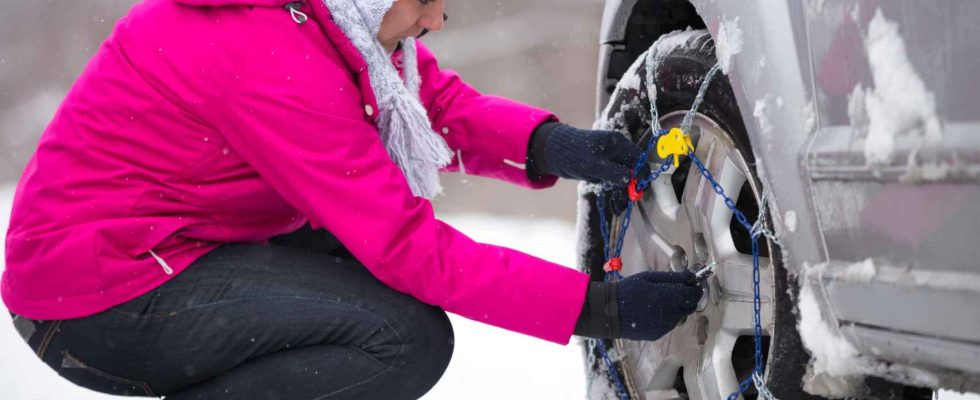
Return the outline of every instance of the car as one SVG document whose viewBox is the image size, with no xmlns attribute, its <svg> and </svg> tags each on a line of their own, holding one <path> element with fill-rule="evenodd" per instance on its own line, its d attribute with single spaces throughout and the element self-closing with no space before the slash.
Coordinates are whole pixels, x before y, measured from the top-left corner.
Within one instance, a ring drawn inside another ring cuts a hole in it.
<svg viewBox="0 0 980 400">
<path fill-rule="evenodd" d="M 605 203 L 607 188 L 585 183 L 579 185 L 579 263 L 596 280 L 607 279 L 605 248 L 610 239 L 622 241 L 623 276 L 651 269 L 680 271 L 715 266 L 697 310 L 659 341 L 589 340 L 585 351 L 591 398 L 670 399 L 722 399 L 746 387 L 743 398 L 762 398 L 752 381 L 756 355 L 755 306 L 758 293 L 762 387 L 779 399 L 828 398 L 930 399 L 937 388 L 980 393 L 980 92 L 975 72 L 980 66 L 980 2 L 900 0 L 725 1 L 709 0 L 606 0 L 601 31 L 596 128 L 620 131 L 648 149 L 651 168 L 665 171 L 640 194 L 624 236 L 601 228 L 622 226 L 625 214 L 613 215 Z M 680 157 L 676 167 L 651 148 L 668 129 L 682 126 L 687 116 L 694 157 Z M 758 237 L 758 270 L 753 267 L 752 237 Z M 703 102 L 688 116 L 703 87 Z"/>
</svg>

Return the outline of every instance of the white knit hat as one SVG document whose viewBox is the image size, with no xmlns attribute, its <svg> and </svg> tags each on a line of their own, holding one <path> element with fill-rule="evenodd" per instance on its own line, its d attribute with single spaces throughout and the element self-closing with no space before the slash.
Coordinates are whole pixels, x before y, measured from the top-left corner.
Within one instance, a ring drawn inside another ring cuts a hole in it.
<svg viewBox="0 0 980 400">
<path fill-rule="evenodd" d="M 444 139 L 433 131 L 426 111 L 419 98 L 419 77 L 414 37 L 402 40 L 404 82 L 398 73 L 377 37 L 383 17 L 396 0 L 323 0 L 330 11 L 334 21 L 353 43 L 367 62 L 370 80 L 379 108 L 378 118 L 380 135 L 390 157 L 401 169 L 414 195 L 430 199 L 443 192 L 439 180 L 439 169 L 451 162 L 452 152 Z"/>
</svg>

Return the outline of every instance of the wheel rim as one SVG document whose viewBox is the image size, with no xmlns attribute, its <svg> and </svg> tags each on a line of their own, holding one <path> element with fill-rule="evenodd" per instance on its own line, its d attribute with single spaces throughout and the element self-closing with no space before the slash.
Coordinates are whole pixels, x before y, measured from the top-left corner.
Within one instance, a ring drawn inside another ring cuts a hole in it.
<svg viewBox="0 0 980 400">
<path fill-rule="evenodd" d="M 624 273 L 632 274 L 653 268 L 679 270 L 698 264 L 718 263 L 716 273 L 705 286 L 706 294 L 695 313 L 689 316 L 672 332 L 654 343 L 624 341 L 625 353 L 639 355 L 638 359 L 627 361 L 637 391 L 643 393 L 675 389 L 686 390 L 690 399 L 723 399 L 737 389 L 739 380 L 751 373 L 754 362 L 744 363 L 745 343 L 751 349 L 754 321 L 753 307 L 752 254 L 736 243 L 736 237 L 742 238 L 745 229 L 735 223 L 734 237 L 732 212 L 695 167 L 685 169 L 683 163 L 680 168 L 672 168 L 651 185 L 635 212 L 623 251 Z M 740 204 L 757 204 L 761 192 L 751 175 L 749 166 L 729 134 L 707 116 L 697 113 L 692 133 L 697 155 L 729 196 Z M 762 327 L 767 340 L 772 331 L 772 296 L 774 289 L 771 258 L 760 256 L 760 287 L 762 306 Z M 678 111 L 663 116 L 660 120 L 663 127 L 679 126 L 686 112 Z M 652 169 L 658 167 L 661 161 L 653 151 L 650 155 Z M 683 385 L 678 385 L 681 368 L 683 372 Z M 678 201 L 677 189 L 682 190 Z"/>
</svg>

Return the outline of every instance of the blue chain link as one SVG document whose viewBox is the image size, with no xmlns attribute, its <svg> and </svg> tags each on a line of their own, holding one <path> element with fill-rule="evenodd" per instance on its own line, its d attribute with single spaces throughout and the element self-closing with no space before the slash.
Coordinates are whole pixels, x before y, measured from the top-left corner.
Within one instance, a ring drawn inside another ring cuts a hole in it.
<svg viewBox="0 0 980 400">
<path fill-rule="evenodd" d="M 610 188 L 606 187 L 598 191 L 596 195 L 596 205 L 599 213 L 600 223 L 600 228 L 604 243 L 604 256 L 606 261 L 614 257 L 619 257 L 622 249 L 623 239 L 627 231 L 634 202 L 629 201 L 624 212 L 623 223 L 618 232 L 618 240 L 614 245 L 610 243 L 610 232 L 605 211 L 605 197 L 604 192 Z M 608 350 L 601 339 L 592 339 L 596 343 L 607 369 L 607 373 L 614 384 L 619 400 L 629 400 L 629 393 L 622 381 L 620 376 L 608 354 Z M 669 156 L 657 170 L 653 171 L 647 178 L 639 180 L 636 185 L 636 190 L 641 193 L 664 172 L 668 171 L 672 163 L 672 156 Z M 647 164 L 648 154 L 660 136 L 667 133 L 665 129 L 654 133 L 633 169 L 634 174 Z M 612 271 L 604 277 L 606 282 L 624 279 L 619 271 Z"/>
<path fill-rule="evenodd" d="M 760 285 L 759 245 L 758 240 L 761 230 L 755 230 L 743 213 L 735 207 L 735 202 L 725 194 L 724 189 L 717 182 L 698 157 L 690 152 L 689 156 L 700 172 L 710 183 L 714 191 L 723 198 L 726 205 L 734 214 L 739 223 L 749 232 L 752 242 L 753 268 L 753 294 L 755 367 L 751 376 L 741 382 L 737 391 L 728 396 L 728 400 L 735 400 L 754 383 L 758 387 L 764 387 L 762 380 L 763 369 L 762 352 L 761 302 Z"/>
<path fill-rule="evenodd" d="M 621 400 L 630 400 L 630 396 L 624 385 L 620 376 L 608 354 L 608 351 L 602 339 L 590 339 L 598 347 L 600 354 L 607 369 L 607 374 L 615 386 L 617 397 Z M 604 199 L 603 190 L 599 190 L 596 195 L 596 205 L 599 212 L 600 224 L 600 228 L 604 243 L 603 247 L 605 260 L 609 260 L 610 251 L 609 240 L 609 229 L 605 214 Z M 612 274 L 606 274 L 604 279 L 607 283 L 613 278 L 619 281 L 622 277 L 618 271 L 612 271 Z"/>
<path fill-rule="evenodd" d="M 607 369 L 607 373 L 611 378 L 616 387 L 617 397 L 621 400 L 630 400 L 630 396 L 623 383 L 611 359 L 608 354 L 608 350 L 602 340 L 603 339 L 591 339 L 596 343 Z"/>
<path fill-rule="evenodd" d="M 617 240 L 615 244 L 610 243 L 610 233 L 605 212 L 605 197 L 604 192 L 611 189 L 607 186 L 598 191 L 596 200 L 600 221 L 600 228 L 604 243 L 604 254 L 605 260 L 620 256 L 624 240 L 625 234 L 627 232 L 634 203 L 633 201 L 628 201 L 624 212 L 623 223 L 618 232 Z M 647 189 L 652 182 L 658 178 L 663 173 L 670 169 L 673 156 L 668 156 L 657 170 L 652 171 L 648 177 L 637 181 L 636 186 L 636 191 L 641 193 Z M 667 130 L 660 130 L 653 133 L 645 149 L 641 154 L 633 170 L 634 174 L 647 164 L 648 158 L 648 154 L 654 145 L 659 137 L 667 133 Z M 617 279 L 622 279 L 621 274 L 617 271 L 613 271 L 613 276 Z"/>
<path fill-rule="evenodd" d="M 599 190 L 596 194 L 596 206 L 599 212 L 600 228 L 604 244 L 604 259 L 609 260 L 613 257 L 618 257 L 622 249 L 622 239 L 627 229 L 634 202 L 629 201 L 624 212 L 624 222 L 619 231 L 619 239 L 615 245 L 610 244 L 610 232 L 606 216 L 605 197 L 604 193 L 608 187 Z M 620 376 L 608 354 L 608 350 L 601 339 L 590 339 L 595 342 L 599 350 L 611 381 L 614 383 L 617 394 L 620 400 L 629 400 L 630 396 Z M 637 190 L 642 191 L 670 167 L 671 156 L 667 158 L 662 166 L 645 179 L 637 182 Z M 649 141 L 644 152 L 640 156 L 633 171 L 639 171 L 647 162 L 649 151 L 660 136 L 666 133 L 663 129 L 654 133 L 654 135 Z M 612 271 L 604 277 L 606 282 L 624 279 L 619 271 Z"/>
</svg>

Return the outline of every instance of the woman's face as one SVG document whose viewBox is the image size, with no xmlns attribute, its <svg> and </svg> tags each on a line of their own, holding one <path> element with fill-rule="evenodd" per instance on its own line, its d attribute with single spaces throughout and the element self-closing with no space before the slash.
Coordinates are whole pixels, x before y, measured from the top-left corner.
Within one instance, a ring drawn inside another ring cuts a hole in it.
<svg viewBox="0 0 980 400">
<path fill-rule="evenodd" d="M 407 37 L 414 37 L 420 34 L 422 30 L 437 31 L 441 29 L 443 25 L 444 0 L 395 0 L 393 5 L 383 17 L 378 35 L 379 40 L 387 51 L 391 52 L 397 46 L 398 42 Z"/>
</svg>

